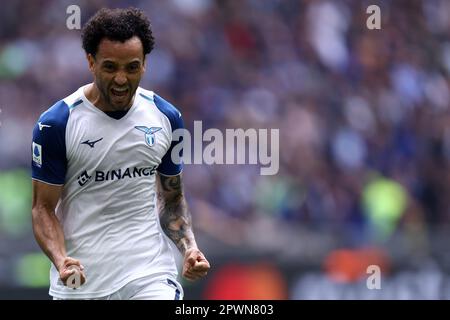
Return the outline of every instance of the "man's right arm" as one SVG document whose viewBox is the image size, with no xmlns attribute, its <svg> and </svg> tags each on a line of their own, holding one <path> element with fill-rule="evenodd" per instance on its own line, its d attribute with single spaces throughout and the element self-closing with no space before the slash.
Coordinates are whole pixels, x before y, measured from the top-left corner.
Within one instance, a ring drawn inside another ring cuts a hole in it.
<svg viewBox="0 0 450 320">
<path fill-rule="evenodd" d="M 55 213 L 56 206 L 61 194 L 62 186 L 51 185 L 34 180 L 32 182 L 33 190 L 32 197 L 32 221 L 34 234 L 38 243 L 44 252 L 58 269 L 61 266 L 66 255 L 63 230 Z"/>
<path fill-rule="evenodd" d="M 41 115 L 33 130 L 32 149 L 32 189 L 32 222 L 34 234 L 39 245 L 57 269 L 61 279 L 66 286 L 70 275 L 77 273 L 81 276 L 73 278 L 78 284 L 78 278 L 83 284 L 84 280 L 83 268 L 78 260 L 67 257 L 63 229 L 55 213 L 55 209 L 60 198 L 67 171 L 66 146 L 65 140 L 67 123 L 69 115 L 69 109 L 66 103 L 62 100 L 56 103 Z"/>
<path fill-rule="evenodd" d="M 55 209 L 61 194 L 62 186 L 47 184 L 33 179 L 32 184 L 33 189 L 32 196 L 32 224 L 35 237 L 40 247 L 56 267 L 64 284 L 70 276 L 76 272 L 80 274 L 82 285 L 85 281 L 85 276 L 83 272 L 83 267 L 78 260 L 67 257 L 63 230 L 59 221 L 55 213 Z"/>
</svg>

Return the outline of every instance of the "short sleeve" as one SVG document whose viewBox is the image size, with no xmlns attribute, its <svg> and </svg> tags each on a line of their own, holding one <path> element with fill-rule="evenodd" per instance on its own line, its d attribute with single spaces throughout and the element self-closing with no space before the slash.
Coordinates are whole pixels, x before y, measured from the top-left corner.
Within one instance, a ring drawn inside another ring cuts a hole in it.
<svg viewBox="0 0 450 320">
<path fill-rule="evenodd" d="M 162 113 L 166 115 L 170 122 L 172 130 L 172 134 L 176 129 L 183 129 L 184 125 L 182 116 L 179 110 L 171 104 L 159 96 L 154 93 L 154 102 L 157 107 Z M 182 142 L 182 138 L 178 141 L 172 140 L 171 144 L 165 155 L 163 157 L 161 163 L 158 167 L 157 171 L 165 175 L 177 175 L 181 173 L 183 167 L 182 163 L 174 163 L 172 160 L 171 153 L 175 146 Z M 179 155 L 181 159 L 183 155 L 182 148 Z"/>
<path fill-rule="evenodd" d="M 32 150 L 32 162 L 31 166 L 32 170 L 32 178 L 49 184 L 64 185 L 67 168 L 66 145 L 65 139 L 66 129 L 69 113 L 69 109 L 66 103 L 60 101 L 42 114 L 35 126 L 33 131 Z"/>
</svg>

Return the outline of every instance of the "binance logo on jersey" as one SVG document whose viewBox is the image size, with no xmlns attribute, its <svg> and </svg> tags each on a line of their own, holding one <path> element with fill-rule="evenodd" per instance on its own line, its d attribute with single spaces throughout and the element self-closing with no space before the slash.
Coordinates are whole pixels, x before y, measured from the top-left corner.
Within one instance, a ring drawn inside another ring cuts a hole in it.
<svg viewBox="0 0 450 320">
<path fill-rule="evenodd" d="M 120 169 L 107 171 L 95 171 L 95 182 L 108 181 L 119 180 L 127 178 L 133 178 L 152 175 L 155 173 L 157 166 L 153 166 L 151 167 L 145 167 L 141 168 L 135 167 L 131 168 L 127 168 L 124 170 Z"/>
<path fill-rule="evenodd" d="M 134 167 L 123 169 L 118 169 L 106 171 L 96 170 L 91 177 L 85 169 L 78 178 L 78 182 L 80 186 L 83 186 L 93 178 L 92 181 L 98 182 L 120 180 L 124 179 L 129 178 L 129 179 L 154 175 L 158 166 L 154 166 L 150 167 Z"/>
<path fill-rule="evenodd" d="M 84 186 L 87 182 L 89 182 L 92 177 L 90 176 L 89 175 L 85 169 L 77 178 L 78 182 L 80 186 Z"/>
</svg>

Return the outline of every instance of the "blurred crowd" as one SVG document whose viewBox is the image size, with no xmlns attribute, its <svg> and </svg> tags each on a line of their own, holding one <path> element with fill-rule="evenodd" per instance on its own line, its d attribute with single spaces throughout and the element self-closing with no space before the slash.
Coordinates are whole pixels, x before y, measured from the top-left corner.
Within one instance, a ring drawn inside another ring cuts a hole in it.
<svg viewBox="0 0 450 320">
<path fill-rule="evenodd" d="M 92 1 L 14 0 L 5 2 L 0 13 L 0 171 L 7 172 L 21 167 L 29 171 L 31 131 L 40 113 L 91 80 L 80 41 L 80 30 L 68 30 L 66 8 L 71 4 L 79 5 L 83 24 L 98 8 L 135 6 L 144 10 L 151 20 L 156 40 L 156 49 L 149 55 L 147 72 L 140 86 L 154 91 L 174 104 L 182 111 L 187 129 L 192 127 L 195 120 L 203 120 L 203 130 L 210 128 L 278 128 L 280 132 L 280 172 L 273 176 L 261 176 L 256 165 L 187 165 L 184 170 L 186 191 L 197 228 L 225 242 L 237 244 L 236 239 L 253 237 L 255 242 L 271 239 L 284 231 L 266 225 L 289 225 L 293 231 L 298 226 L 323 233 L 344 230 L 349 245 L 386 242 L 399 228 L 408 231 L 417 241 L 434 225 L 444 225 L 450 222 L 450 176 L 448 168 L 450 157 L 450 0 L 411 1 L 315 0 L 244 0 Z M 368 30 L 366 7 L 375 3 L 381 8 L 381 30 Z"/>
</svg>

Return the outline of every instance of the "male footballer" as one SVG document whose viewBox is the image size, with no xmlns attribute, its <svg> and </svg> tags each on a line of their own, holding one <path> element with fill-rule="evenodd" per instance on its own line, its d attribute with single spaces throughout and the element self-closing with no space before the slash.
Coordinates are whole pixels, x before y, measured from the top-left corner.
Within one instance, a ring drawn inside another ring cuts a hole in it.
<svg viewBox="0 0 450 320">
<path fill-rule="evenodd" d="M 172 240 L 184 257 L 182 276 L 189 280 L 195 280 L 205 276 L 210 268 L 209 263 L 197 246 L 192 229 L 191 218 L 182 189 L 182 165 L 171 160 L 171 151 L 177 142 L 171 140 L 173 131 L 184 127 L 181 113 L 171 104 L 155 93 L 138 86 L 145 71 L 147 55 L 152 51 L 154 44 L 150 23 L 141 10 L 130 8 L 126 9 L 101 9 L 87 22 L 82 31 L 82 44 L 94 82 L 82 86 L 72 94 L 56 103 L 41 115 L 33 131 L 32 152 L 32 185 L 33 189 L 32 212 L 33 229 L 37 242 L 52 262 L 50 273 L 50 295 L 55 299 L 183 299 L 183 289 L 177 280 L 178 274 L 174 256 L 168 241 Z M 79 286 L 70 285 L 78 280 Z"/>
</svg>

